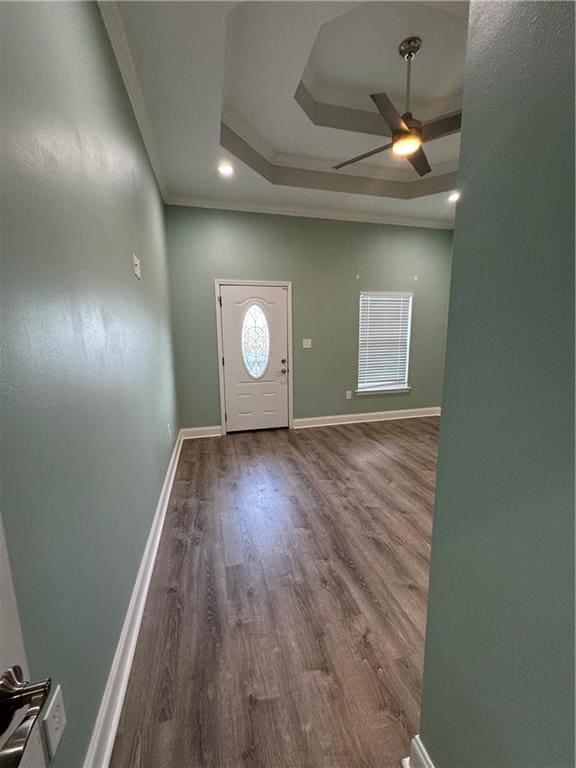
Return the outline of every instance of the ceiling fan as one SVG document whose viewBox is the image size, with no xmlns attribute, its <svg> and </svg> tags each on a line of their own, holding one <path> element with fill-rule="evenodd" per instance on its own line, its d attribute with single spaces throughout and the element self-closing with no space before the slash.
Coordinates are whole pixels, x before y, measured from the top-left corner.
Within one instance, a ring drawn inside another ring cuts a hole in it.
<svg viewBox="0 0 576 768">
<path fill-rule="evenodd" d="M 372 94 L 371 98 L 392 132 L 392 141 L 334 166 L 335 170 L 339 169 L 392 148 L 394 155 L 406 158 L 421 177 L 432 171 L 421 144 L 460 131 L 462 114 L 460 111 L 424 123 L 414 118 L 410 110 L 411 67 L 413 59 L 422 46 L 421 38 L 413 36 L 405 39 L 399 46 L 399 53 L 406 62 L 407 70 L 405 110 L 402 116 L 396 109 L 386 93 Z"/>
</svg>

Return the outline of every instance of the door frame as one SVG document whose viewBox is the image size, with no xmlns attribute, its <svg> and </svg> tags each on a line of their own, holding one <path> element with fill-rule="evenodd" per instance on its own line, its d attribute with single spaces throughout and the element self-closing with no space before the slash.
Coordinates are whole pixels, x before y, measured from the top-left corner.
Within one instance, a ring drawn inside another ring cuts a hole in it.
<svg viewBox="0 0 576 768">
<path fill-rule="evenodd" d="M 217 277 L 214 281 L 215 291 L 215 306 L 217 325 L 217 338 L 219 385 L 221 421 L 221 434 L 226 435 L 227 431 L 225 414 L 226 410 L 225 387 L 223 359 L 223 341 L 221 307 L 219 300 L 221 286 L 256 286 L 283 287 L 287 288 L 287 327 L 288 367 L 288 428 L 293 430 L 293 328 L 292 281 L 221 279 Z"/>
</svg>

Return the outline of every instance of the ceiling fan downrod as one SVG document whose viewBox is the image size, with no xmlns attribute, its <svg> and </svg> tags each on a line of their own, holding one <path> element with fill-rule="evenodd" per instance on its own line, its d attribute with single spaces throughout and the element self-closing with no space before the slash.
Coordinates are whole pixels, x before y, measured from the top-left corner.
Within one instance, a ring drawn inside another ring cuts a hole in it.
<svg viewBox="0 0 576 768">
<path fill-rule="evenodd" d="M 410 108 L 411 67 L 413 59 L 420 49 L 422 45 L 422 41 L 419 37 L 413 36 L 405 39 L 399 46 L 399 53 L 406 62 L 407 66 L 406 91 L 405 108 L 405 115 L 411 115 Z"/>
</svg>

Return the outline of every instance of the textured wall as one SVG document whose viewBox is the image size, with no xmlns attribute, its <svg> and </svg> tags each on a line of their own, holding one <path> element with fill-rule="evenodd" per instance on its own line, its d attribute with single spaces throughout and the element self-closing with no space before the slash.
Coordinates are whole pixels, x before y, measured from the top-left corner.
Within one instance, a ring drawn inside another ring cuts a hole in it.
<svg viewBox="0 0 576 768">
<path fill-rule="evenodd" d="M 186 427 L 220 424 L 214 278 L 293 280 L 294 341 L 294 417 L 306 417 L 441 405 L 441 401 L 452 235 L 450 231 L 320 220 L 168 206 L 165 210 L 170 271 L 177 386 L 181 423 Z M 356 389 L 359 290 L 414 291 L 414 299 L 409 393 L 360 396 L 347 401 L 344 391 Z M 302 350 L 301 338 L 313 338 L 312 350 Z"/>
<path fill-rule="evenodd" d="M 574 7 L 572 3 L 528 2 L 471 3 L 460 179 L 463 195 L 457 212 L 435 521 L 421 731 L 436 768 L 567 768 L 574 765 L 574 558 Z"/>
<path fill-rule="evenodd" d="M 171 448 L 165 423 L 175 420 L 163 214 L 158 192 L 95 3 L 8 3 L 1 6 L 1 190 L 1 310 L 2 354 L 0 372 L 2 429 L 1 506 L 32 675 L 51 675 L 63 688 L 69 723 L 55 764 L 72 768 L 81 766 L 153 516 Z M 143 279 L 139 282 L 132 276 L 131 255 L 134 250 L 142 260 Z"/>
</svg>

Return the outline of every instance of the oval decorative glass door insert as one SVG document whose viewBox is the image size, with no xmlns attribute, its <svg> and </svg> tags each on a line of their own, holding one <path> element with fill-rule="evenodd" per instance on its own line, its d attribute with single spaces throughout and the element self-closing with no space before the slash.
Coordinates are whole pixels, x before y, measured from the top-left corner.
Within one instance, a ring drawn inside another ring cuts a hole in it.
<svg viewBox="0 0 576 768">
<path fill-rule="evenodd" d="M 241 339 L 243 359 L 246 369 L 251 377 L 257 379 L 263 375 L 268 365 L 270 352 L 269 329 L 267 320 L 262 310 L 258 304 L 252 304 L 248 309 L 245 315 L 242 327 Z"/>
</svg>

